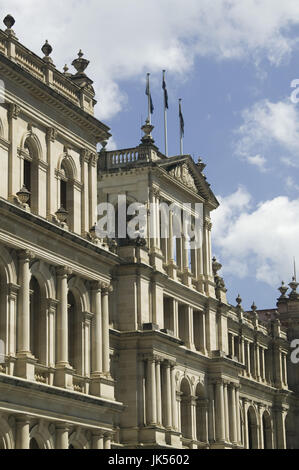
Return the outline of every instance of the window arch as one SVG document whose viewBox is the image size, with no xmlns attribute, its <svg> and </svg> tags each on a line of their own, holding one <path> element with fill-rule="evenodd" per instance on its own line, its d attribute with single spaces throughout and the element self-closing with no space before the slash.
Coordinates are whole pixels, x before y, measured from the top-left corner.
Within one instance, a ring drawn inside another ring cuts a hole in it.
<svg viewBox="0 0 299 470">
<path fill-rule="evenodd" d="M 262 421 L 263 431 L 264 449 L 269 450 L 269 449 L 273 449 L 272 428 L 271 418 L 268 412 L 266 410 L 263 415 Z"/>
<path fill-rule="evenodd" d="M 36 278 L 32 275 L 30 283 L 30 350 L 33 355 L 38 359 L 40 359 L 42 355 L 41 352 L 41 340 L 40 342 L 42 325 L 41 318 L 41 304 L 42 300 L 41 291 L 39 284 Z"/>
<path fill-rule="evenodd" d="M 39 186 L 38 181 L 38 172 L 39 168 L 38 164 L 39 160 L 39 151 L 37 143 L 34 138 L 30 136 L 25 139 L 24 145 L 24 151 L 23 174 L 23 183 L 27 190 L 31 193 L 28 203 L 33 213 L 38 213 Z"/>
<path fill-rule="evenodd" d="M 67 211 L 67 224 L 72 231 L 74 227 L 74 187 L 75 175 L 74 168 L 70 159 L 70 157 L 65 157 L 62 161 L 60 167 L 59 175 L 60 175 L 59 200 L 59 209 L 61 208 Z"/>
<path fill-rule="evenodd" d="M 253 407 L 251 406 L 248 410 L 247 414 L 248 418 L 248 448 L 251 449 L 258 449 L 258 433 L 257 418 L 256 413 Z"/>
<path fill-rule="evenodd" d="M 191 391 L 190 386 L 188 381 L 185 377 L 181 383 L 181 431 L 183 439 L 192 439 L 192 429 L 191 408 Z"/>
</svg>

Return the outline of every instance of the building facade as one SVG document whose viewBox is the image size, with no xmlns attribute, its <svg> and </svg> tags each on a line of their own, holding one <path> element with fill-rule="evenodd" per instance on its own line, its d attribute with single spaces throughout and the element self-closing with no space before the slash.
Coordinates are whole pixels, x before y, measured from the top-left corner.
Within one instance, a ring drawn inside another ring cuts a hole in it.
<svg viewBox="0 0 299 470">
<path fill-rule="evenodd" d="M 253 304 L 251 312 L 244 312 L 240 296 L 235 307 L 227 303 L 225 283 L 218 273 L 222 266 L 212 256 L 211 236 L 212 232 L 211 213 L 219 205 L 203 173 L 205 166 L 200 159 L 196 164 L 189 155 L 165 157 L 154 144 L 149 122 L 143 127 L 144 137 L 136 148 L 106 152 L 110 129 L 94 117 L 95 95 L 92 82 L 85 72 L 88 62 L 80 51 L 73 63 L 76 73 L 58 71 L 51 58 L 52 48 L 47 41 L 42 48 L 43 58 L 38 57 L 19 42 L 13 29 L 14 19 L 8 15 L 4 21 L 7 30 L 0 32 L 0 77 L 4 85 L 0 114 L 0 286 L 0 449 L 46 449 L 175 448 L 206 449 L 239 448 L 299 448 L 298 423 L 299 399 L 297 366 L 290 361 L 290 340 L 298 338 L 299 297 L 295 279 L 290 284 L 291 292 L 282 284 L 277 309 L 261 312 Z M 116 207 L 119 196 L 125 196 L 128 203 L 140 202 L 154 213 L 153 229 L 137 240 L 99 238 L 96 229 L 98 203 L 107 202 Z M 191 251 L 183 231 L 181 237 L 174 236 L 174 212 L 167 213 L 169 231 L 166 238 L 161 235 L 161 204 L 165 207 L 199 203 L 203 209 L 202 244 Z M 97 152 L 97 143 L 102 143 L 102 150 Z"/>
</svg>

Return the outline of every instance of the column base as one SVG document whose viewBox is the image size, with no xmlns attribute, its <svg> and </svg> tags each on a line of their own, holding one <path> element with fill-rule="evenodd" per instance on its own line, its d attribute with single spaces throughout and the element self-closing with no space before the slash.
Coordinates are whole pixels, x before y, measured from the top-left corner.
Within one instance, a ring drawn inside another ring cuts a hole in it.
<svg viewBox="0 0 299 470">
<path fill-rule="evenodd" d="M 173 259 L 168 263 L 167 268 L 167 273 L 170 278 L 176 281 L 177 279 L 177 270 L 178 268 Z"/>
<path fill-rule="evenodd" d="M 155 268 L 158 271 L 163 273 L 165 272 L 163 268 L 163 262 L 164 258 L 160 249 L 156 248 L 153 248 L 151 252 L 149 257 L 151 266 Z"/>
<path fill-rule="evenodd" d="M 115 382 L 111 376 L 110 375 L 100 374 L 101 373 L 97 374 L 96 373 L 91 375 L 91 377 L 90 394 L 99 397 L 106 398 L 110 400 L 115 400 Z"/>
<path fill-rule="evenodd" d="M 73 369 L 70 365 L 65 363 L 61 363 L 56 365 L 56 369 L 54 378 L 54 382 L 55 386 L 63 388 L 70 390 L 73 390 L 73 377 L 74 371 Z"/>
<path fill-rule="evenodd" d="M 192 286 L 192 274 L 188 268 L 185 268 L 183 274 L 183 282 L 186 286 L 191 288 Z"/>
<path fill-rule="evenodd" d="M 17 357 L 15 365 L 15 373 L 18 377 L 32 381 L 35 381 L 35 366 L 37 362 L 36 358 L 29 352 L 20 352 L 22 353 L 17 353 Z"/>
</svg>

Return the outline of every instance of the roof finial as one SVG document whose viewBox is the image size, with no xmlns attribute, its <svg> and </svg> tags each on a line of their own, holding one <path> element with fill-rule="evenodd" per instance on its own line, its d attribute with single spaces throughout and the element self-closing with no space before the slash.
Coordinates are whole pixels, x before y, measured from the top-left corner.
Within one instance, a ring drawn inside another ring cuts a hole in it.
<svg viewBox="0 0 299 470">
<path fill-rule="evenodd" d="M 86 59 L 83 59 L 84 54 L 83 53 L 81 49 L 80 49 L 78 53 L 78 58 L 73 61 L 72 64 L 75 68 L 77 71 L 77 75 L 82 74 L 83 74 L 85 70 L 88 66 L 90 62 Z"/>
<path fill-rule="evenodd" d="M 45 58 L 48 58 L 52 52 L 53 50 L 52 46 L 49 43 L 47 39 L 45 42 L 45 43 L 41 49 L 42 51 L 45 55 L 44 59 Z"/>
<path fill-rule="evenodd" d="M 295 257 L 293 258 L 294 264 L 294 276 L 293 280 L 296 282 L 297 282 L 297 278 L 296 267 L 296 259 Z"/>
<path fill-rule="evenodd" d="M 15 20 L 13 16 L 9 14 L 4 18 L 3 22 L 6 27 L 7 27 L 6 32 L 8 34 L 15 36 L 15 34 L 12 28 L 14 25 L 15 24 Z"/>
</svg>

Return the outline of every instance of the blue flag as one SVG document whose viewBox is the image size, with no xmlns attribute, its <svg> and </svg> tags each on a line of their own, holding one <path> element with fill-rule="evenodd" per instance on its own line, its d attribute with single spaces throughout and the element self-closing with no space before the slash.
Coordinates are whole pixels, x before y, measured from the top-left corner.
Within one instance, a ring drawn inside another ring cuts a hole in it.
<svg viewBox="0 0 299 470">
<path fill-rule="evenodd" d="M 169 109 L 168 102 L 168 94 L 165 80 L 165 76 L 163 72 L 163 79 L 162 88 L 164 91 L 164 105 L 165 109 Z"/>
<path fill-rule="evenodd" d="M 147 81 L 146 92 L 145 92 L 148 97 L 149 97 L 150 101 L 150 111 L 152 115 L 154 111 L 154 107 L 151 95 L 150 88 L 149 77 L 148 75 Z"/>
<path fill-rule="evenodd" d="M 184 137 L 184 120 L 181 107 L 181 100 L 179 103 L 179 111 L 180 125 L 181 137 Z"/>
</svg>

